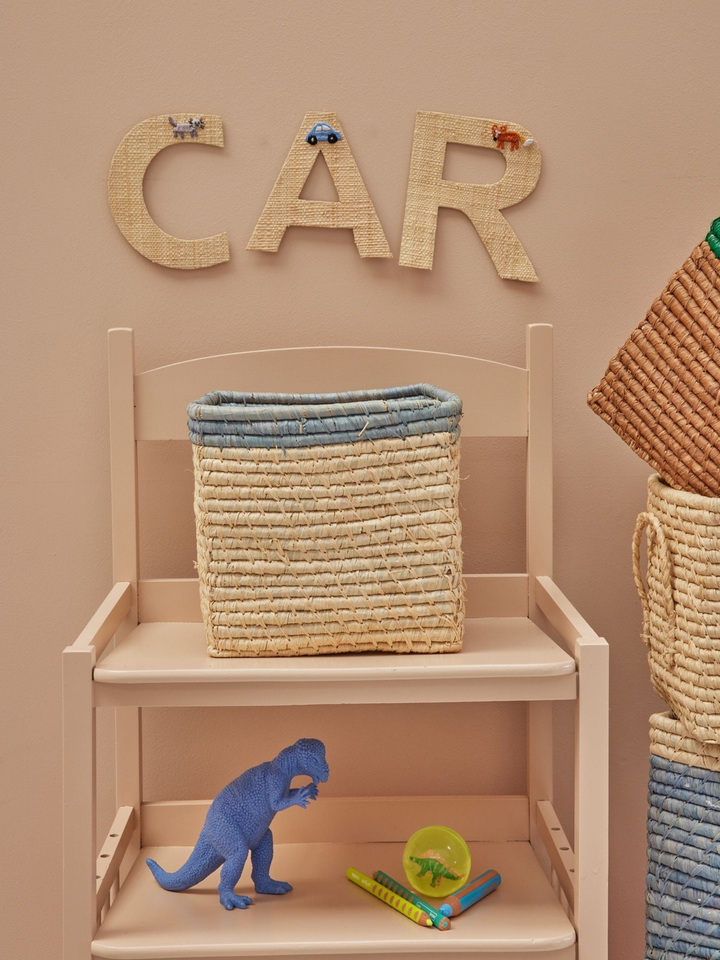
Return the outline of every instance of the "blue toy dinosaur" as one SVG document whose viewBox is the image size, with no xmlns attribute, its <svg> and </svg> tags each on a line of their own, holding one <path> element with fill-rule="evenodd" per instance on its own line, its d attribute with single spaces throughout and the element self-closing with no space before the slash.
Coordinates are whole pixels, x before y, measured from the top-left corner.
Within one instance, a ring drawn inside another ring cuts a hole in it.
<svg viewBox="0 0 720 960">
<path fill-rule="evenodd" d="M 257 892 L 263 894 L 284 894 L 293 889 L 289 883 L 272 879 L 269 874 L 273 853 L 273 839 L 270 825 L 276 813 L 295 805 L 305 808 L 318 794 L 318 783 L 327 781 L 329 774 L 324 744 L 317 739 L 301 739 L 280 752 L 275 759 L 249 769 L 223 789 L 212 802 L 196 845 L 186 863 L 177 872 L 167 873 L 152 858 L 146 861 L 156 880 L 167 891 L 183 891 L 199 883 L 222 865 L 218 890 L 221 904 L 228 910 L 236 908 L 245 909 L 252 901 L 250 897 L 236 894 L 234 889 L 240 878 L 249 852 L 252 860 L 252 879 Z M 297 788 L 291 788 L 290 784 L 295 776 L 310 776 L 313 782 Z"/>
</svg>

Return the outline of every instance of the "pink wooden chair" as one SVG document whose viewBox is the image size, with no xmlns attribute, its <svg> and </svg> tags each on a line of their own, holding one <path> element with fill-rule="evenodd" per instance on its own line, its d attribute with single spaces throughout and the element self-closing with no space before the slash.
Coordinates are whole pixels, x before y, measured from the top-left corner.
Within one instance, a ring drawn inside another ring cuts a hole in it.
<svg viewBox="0 0 720 960">
<path fill-rule="evenodd" d="M 135 373 L 132 330 L 114 328 L 109 335 L 114 587 L 74 644 L 64 651 L 64 960 L 179 958 L 307 954 L 340 955 L 455 952 L 480 953 L 485 960 L 516 960 L 538 951 L 545 960 L 607 960 L 608 648 L 552 582 L 552 327 L 535 324 L 527 328 L 527 365 L 521 368 L 470 357 L 411 350 L 341 347 L 267 350 L 201 358 Z M 462 437 L 519 436 L 527 438 L 526 516 L 527 572 L 520 574 L 466 575 L 467 617 L 464 651 L 448 655 L 373 654 L 269 659 L 211 659 L 207 656 L 196 580 L 139 580 L 136 441 L 187 440 L 187 403 L 217 387 L 262 391 L 317 393 L 422 382 L 432 382 L 463 397 Z M 528 796 L 455 798 L 370 798 L 323 800 L 297 818 L 290 811 L 276 822 L 277 857 L 288 862 L 321 862 L 311 898 L 290 897 L 225 922 L 214 897 L 183 895 L 182 905 L 155 884 L 143 862 L 146 848 L 193 845 L 208 803 L 142 803 L 141 712 L 144 706 L 355 704 L 502 700 L 526 701 L 528 724 Z M 441 810 L 470 842 L 486 844 L 482 860 L 501 871 L 504 886 L 445 933 L 421 931 L 341 880 L 352 858 L 380 843 L 403 843 L 414 829 L 434 820 Z M 575 836 L 570 844 L 553 810 L 552 703 L 575 699 Z M 95 710 L 115 709 L 117 817 L 97 856 L 95 834 Z"/>
</svg>

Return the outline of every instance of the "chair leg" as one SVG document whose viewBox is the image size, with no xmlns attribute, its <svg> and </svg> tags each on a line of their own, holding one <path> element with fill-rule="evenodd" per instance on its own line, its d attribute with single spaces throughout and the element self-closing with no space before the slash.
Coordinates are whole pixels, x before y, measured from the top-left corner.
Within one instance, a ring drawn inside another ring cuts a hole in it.
<svg viewBox="0 0 720 960">
<path fill-rule="evenodd" d="M 94 660 L 94 649 L 67 647 L 63 655 L 63 960 L 91 960 L 91 943 L 97 928 L 95 887 L 96 875 L 95 709 L 93 704 L 92 675 Z"/>
<path fill-rule="evenodd" d="M 608 761 L 609 661 L 607 644 L 602 640 L 598 642 L 579 642 L 577 654 L 579 684 L 575 723 L 575 828 L 574 845 L 576 862 L 574 919 L 578 935 L 578 960 L 607 960 L 608 954 Z"/>
<path fill-rule="evenodd" d="M 123 807 L 132 806 L 135 811 L 135 825 L 132 839 L 128 847 L 121 872 L 121 881 L 125 879 L 125 874 L 134 861 L 140 849 L 141 834 L 142 766 L 141 733 L 141 709 L 136 707 L 117 707 L 115 711 L 116 796 L 116 806 L 118 810 Z"/>
<path fill-rule="evenodd" d="M 528 794 L 530 813 L 530 841 L 537 857 L 545 868 L 549 870 L 550 864 L 544 846 L 537 832 L 537 803 L 544 800 L 552 802 L 553 798 L 553 705 L 551 701 L 530 701 L 527 710 L 527 751 L 528 757 L 527 768 Z"/>
</svg>

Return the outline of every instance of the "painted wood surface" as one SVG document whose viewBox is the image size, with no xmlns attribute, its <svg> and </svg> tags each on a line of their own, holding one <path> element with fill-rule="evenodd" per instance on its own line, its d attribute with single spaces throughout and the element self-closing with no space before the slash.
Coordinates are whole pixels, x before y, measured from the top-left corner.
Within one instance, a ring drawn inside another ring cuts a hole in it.
<svg viewBox="0 0 720 960">
<path fill-rule="evenodd" d="M 608 951 L 608 860 L 609 802 L 608 779 L 609 755 L 609 653 L 607 643 L 599 637 L 579 639 L 577 656 L 579 689 L 575 709 L 575 814 L 574 847 L 576 863 L 576 891 L 574 916 L 578 931 L 578 960 L 606 960 Z"/>
<path fill-rule="evenodd" d="M 100 656 L 115 634 L 119 627 L 130 611 L 133 603 L 133 593 L 131 584 L 124 582 L 119 582 L 114 585 L 107 596 L 73 644 L 75 650 L 86 650 L 92 648 L 96 656 Z"/>
<path fill-rule="evenodd" d="M 571 911 L 574 909 L 575 893 L 574 883 L 576 870 L 574 852 L 550 801 L 539 801 L 537 805 L 536 821 L 539 835 L 550 858 L 554 872 L 564 893 Z"/>
<path fill-rule="evenodd" d="M 119 808 L 110 830 L 98 854 L 96 865 L 96 906 L 98 918 L 102 909 L 106 908 L 112 892 L 114 894 L 113 887 L 117 888 L 117 883 L 123 858 L 133 838 L 135 814 L 133 807 L 127 806 Z"/>
<path fill-rule="evenodd" d="M 92 646 L 76 647 L 65 648 L 62 661 L 63 703 L 62 723 L 63 775 L 63 953 L 65 960 L 90 960 L 90 943 L 97 926 L 95 903 L 96 817 L 95 718 L 92 691 L 92 674 L 95 652 Z"/>
<path fill-rule="evenodd" d="M 449 823 L 468 841 L 494 841 L 515 842 L 528 841 L 528 799 L 524 796 L 483 796 L 325 797 L 321 797 L 305 810 L 294 806 L 273 821 L 273 832 L 276 843 L 333 843 L 404 842 L 415 830 L 434 822 Z M 142 836 L 144 846 L 192 846 L 200 833 L 210 800 L 192 801 L 162 801 L 142 804 Z"/>
<path fill-rule="evenodd" d="M 217 876 L 213 875 L 191 891 L 181 894 L 166 892 L 157 885 L 143 860 L 149 855 L 168 869 L 177 869 L 189 854 L 191 847 L 144 847 L 93 943 L 94 956 L 111 960 L 154 960 L 161 958 L 374 954 L 485 954 L 531 953 L 548 960 L 573 947 L 576 932 L 554 894 L 528 843 L 522 842 L 470 843 L 471 856 L 478 870 L 497 869 L 504 879 L 500 888 L 455 922 L 449 931 L 422 928 L 397 914 L 344 879 L 348 865 L 369 874 L 378 868 L 402 879 L 402 844 L 380 843 L 277 844 L 273 866 L 274 875 L 295 884 L 292 893 L 283 897 L 257 896 L 251 908 L 241 913 L 223 911 L 216 897 Z M 238 892 L 252 892 L 248 874 L 239 881 Z"/>
<path fill-rule="evenodd" d="M 529 615 L 533 619 L 536 611 L 535 590 L 535 577 L 540 576 L 553 577 L 553 466 L 552 454 L 553 434 L 552 428 L 553 358 L 552 326 L 544 324 L 532 324 L 527 327 L 526 349 L 529 378 L 528 385 L 528 435 L 526 489 L 526 539 L 527 571 L 530 578 L 529 589 Z"/>
<path fill-rule="evenodd" d="M 533 621 L 539 620 L 535 594 L 536 578 L 539 574 L 552 575 L 553 549 L 552 403 L 553 359 L 552 326 L 540 324 L 529 324 L 526 334 L 526 361 L 528 369 L 528 437 L 526 479 L 526 554 L 529 579 L 528 614 Z M 538 832 L 536 818 L 538 801 L 553 801 L 553 711 L 551 703 L 528 703 L 527 718 L 528 772 L 528 791 L 530 799 L 531 842 L 538 856 L 545 861 L 545 854 Z"/>
<path fill-rule="evenodd" d="M 96 683 L 152 683 L 165 682 L 234 683 L 313 681 L 318 683 L 369 680 L 451 680 L 495 678 L 567 677 L 574 683 L 575 664 L 573 659 L 527 618 L 486 618 L 467 620 L 463 651 L 450 654 L 400 654 L 370 653 L 327 656 L 247 658 L 211 658 L 207 655 L 204 628 L 202 623 L 143 623 L 116 649 L 107 653 L 95 670 Z"/>
<path fill-rule="evenodd" d="M 542 576 L 536 578 L 535 587 L 537 604 L 548 621 L 557 632 L 567 649 L 573 656 L 577 655 L 579 642 L 603 644 L 607 642 L 602 640 L 575 608 L 550 577 Z"/>
<path fill-rule="evenodd" d="M 138 624 L 137 584 L 139 571 L 138 482 L 134 417 L 135 385 L 134 331 L 126 327 L 108 330 L 108 355 L 113 573 L 115 581 L 129 581 L 131 602 L 126 618 L 119 624 L 115 637 L 115 646 L 121 643 Z M 119 879 L 123 879 L 130 863 L 140 848 L 140 805 L 142 796 L 141 710 L 134 706 L 121 706 L 115 710 L 115 788 L 117 809 L 129 806 L 135 811 L 133 834 L 128 845 L 126 861 L 122 866 Z"/>
<path fill-rule="evenodd" d="M 578 669 L 578 696 L 575 707 L 574 832 L 574 917 L 578 932 L 578 960 L 606 960 L 608 947 L 608 841 L 609 819 L 608 775 L 609 757 L 609 648 L 607 642 L 592 629 L 550 577 L 541 576 L 536 579 L 536 597 L 539 610 L 575 658 Z"/>
</svg>

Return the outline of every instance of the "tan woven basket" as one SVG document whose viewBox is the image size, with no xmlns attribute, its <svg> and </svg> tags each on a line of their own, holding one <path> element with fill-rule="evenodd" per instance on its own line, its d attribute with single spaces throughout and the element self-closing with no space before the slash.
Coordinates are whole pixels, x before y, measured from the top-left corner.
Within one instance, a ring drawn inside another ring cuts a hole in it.
<svg viewBox="0 0 720 960">
<path fill-rule="evenodd" d="M 639 455 L 654 467 L 671 486 L 709 496 L 720 496 L 720 266 L 716 253 L 720 251 L 720 221 L 715 221 L 708 235 L 673 276 L 642 322 L 612 360 L 601 382 L 588 396 L 588 404 Z"/>
<path fill-rule="evenodd" d="M 661 757 L 668 761 L 720 772 L 720 744 L 696 740 L 670 711 L 651 715 L 650 726 L 651 755 Z"/>
<path fill-rule="evenodd" d="M 441 653 L 462 648 L 464 607 L 458 503 L 460 399 L 423 383 L 410 387 L 322 396 L 261 395 L 216 392 L 189 406 L 195 470 L 195 505 L 201 604 L 210 654 L 215 657 L 284 656 L 370 651 Z"/>
<path fill-rule="evenodd" d="M 720 499 L 674 490 L 656 474 L 648 478 L 648 511 L 639 515 L 633 540 L 633 570 L 643 609 L 643 639 L 647 646 L 653 685 L 691 734 L 700 740 L 720 743 Z M 648 558 L 647 588 L 643 582 L 640 561 L 640 544 L 646 529 Z"/>
</svg>

